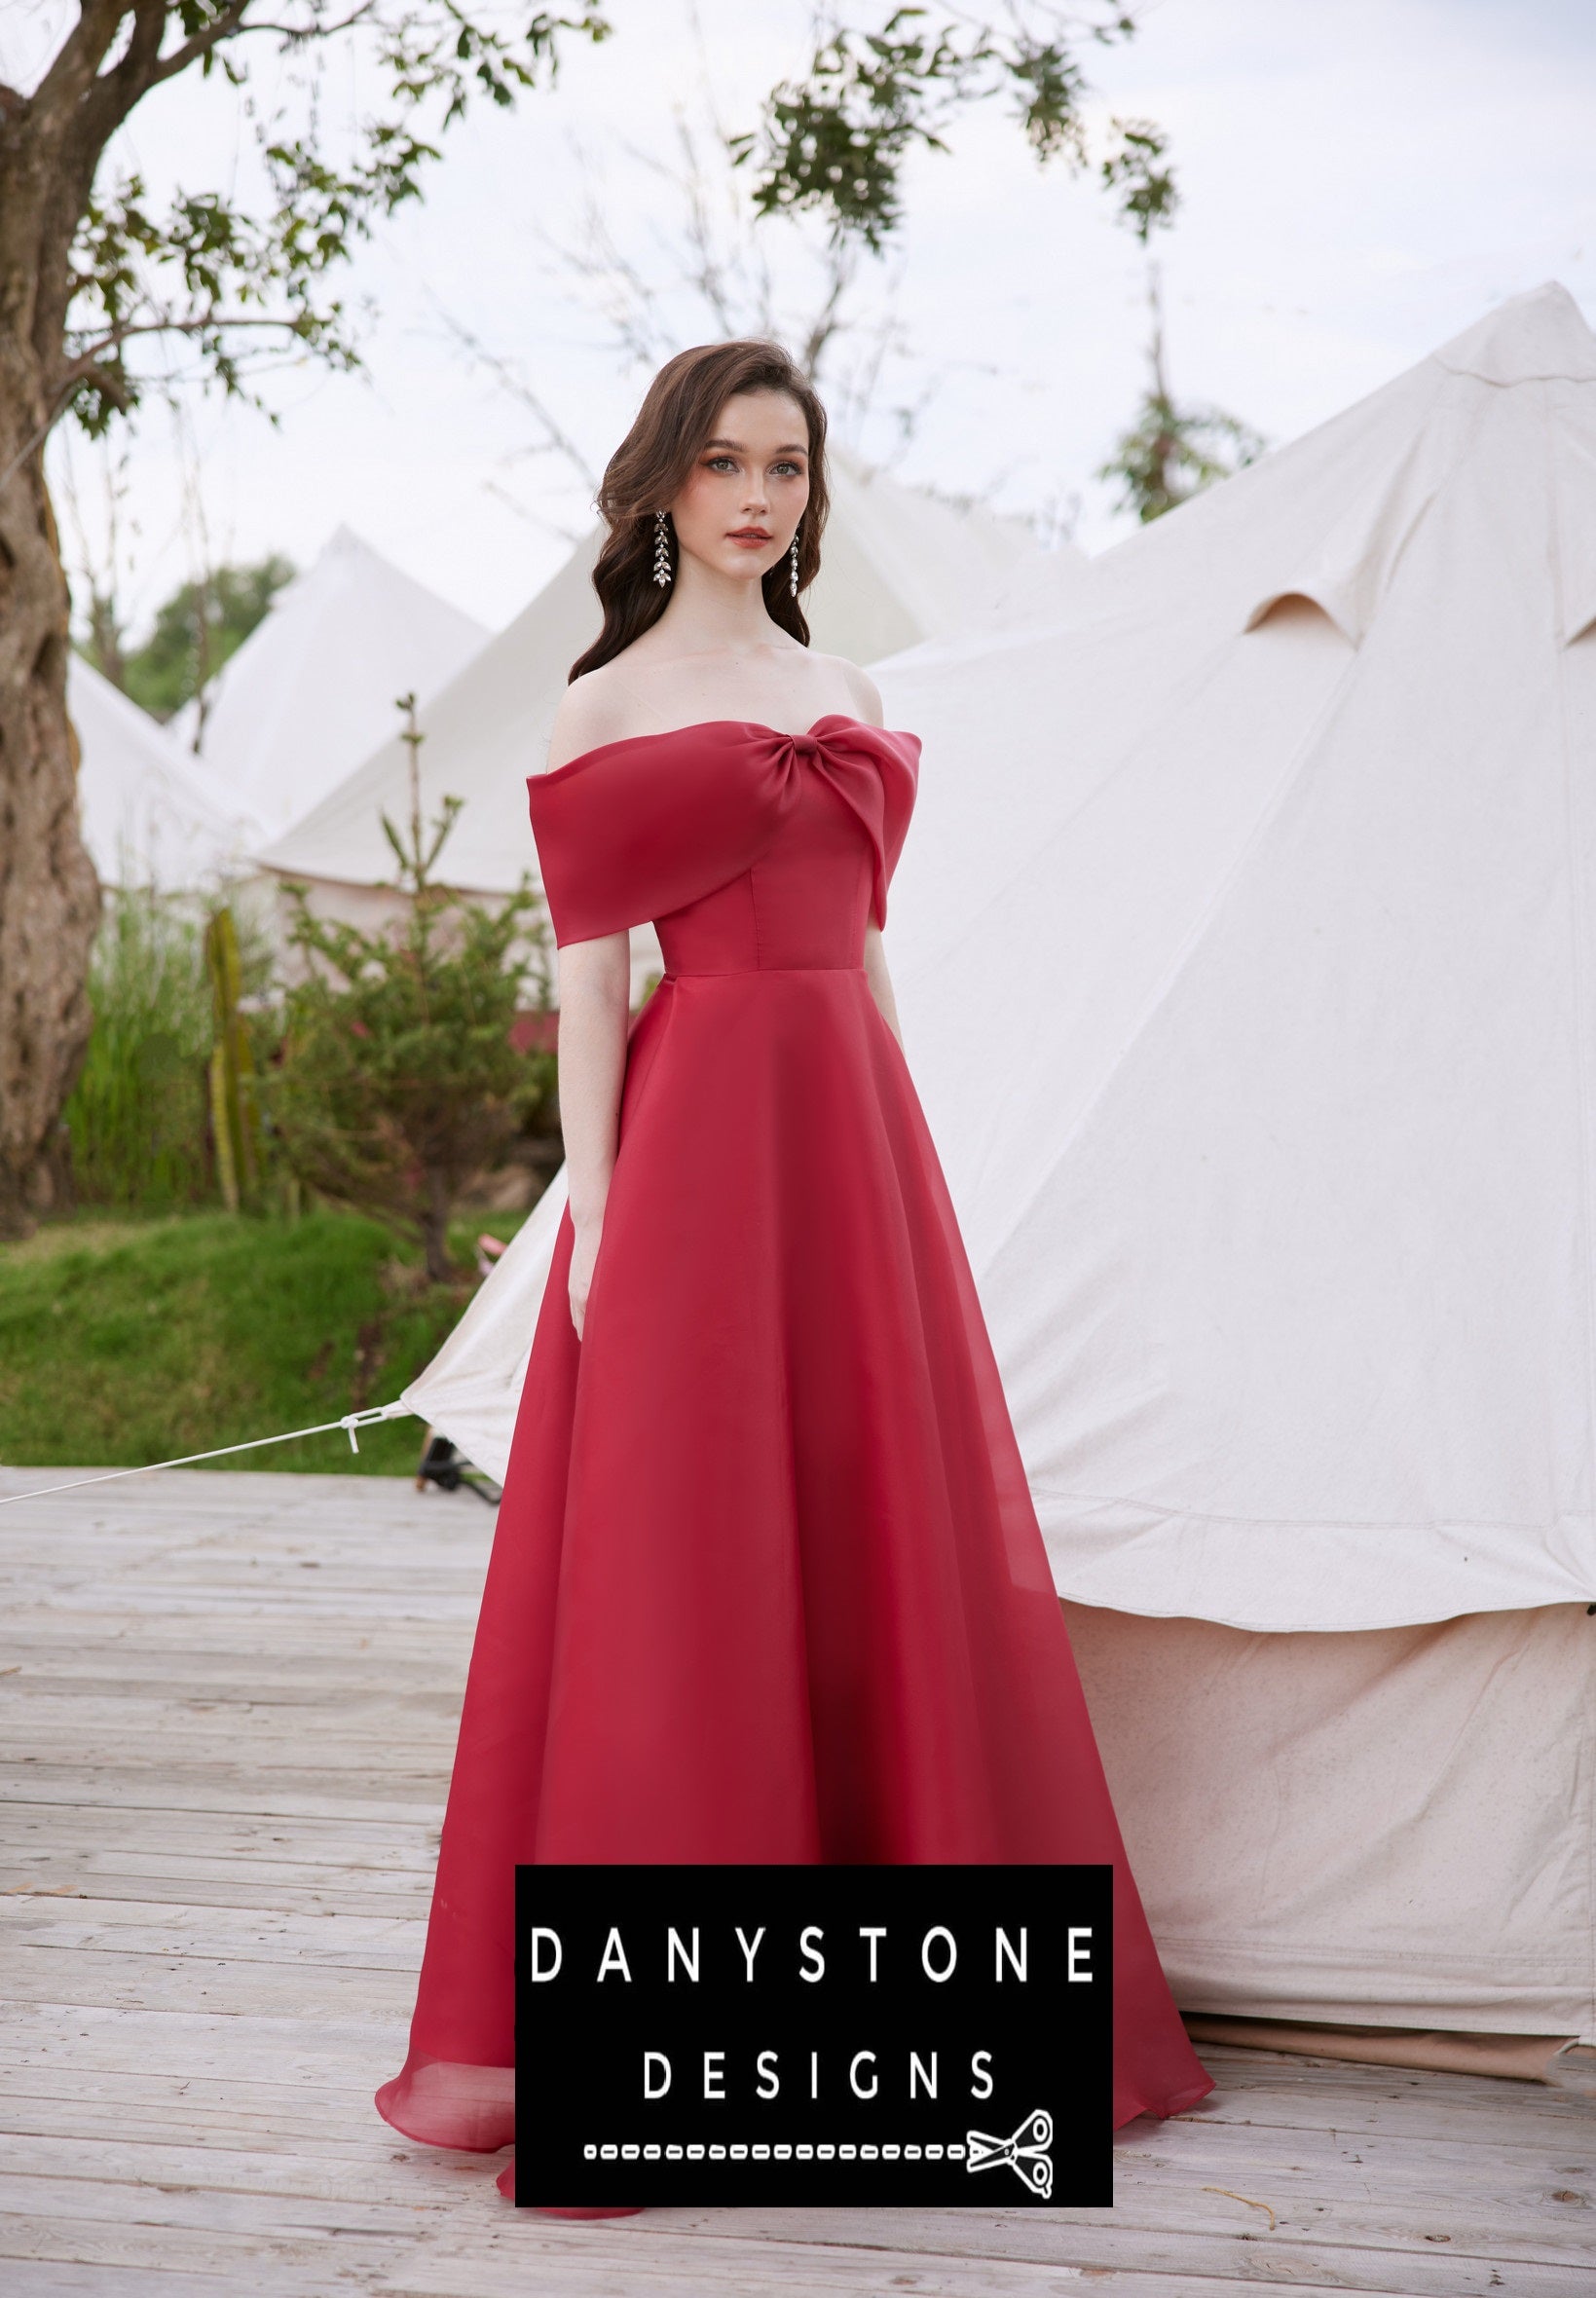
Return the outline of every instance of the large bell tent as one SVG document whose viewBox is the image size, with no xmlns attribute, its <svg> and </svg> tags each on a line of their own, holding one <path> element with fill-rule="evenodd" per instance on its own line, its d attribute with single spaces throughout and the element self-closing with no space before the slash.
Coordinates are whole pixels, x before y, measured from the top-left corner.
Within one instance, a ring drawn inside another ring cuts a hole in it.
<svg viewBox="0 0 1596 2298">
<path fill-rule="evenodd" d="M 279 592 L 261 622 L 222 668 L 208 689 L 197 757 L 224 805 L 248 812 L 257 826 L 256 840 L 278 836 L 343 780 L 394 726 L 396 697 L 412 691 L 425 699 L 449 682 L 489 637 L 482 625 L 383 557 L 347 527 L 339 527 L 312 565 Z M 191 703 L 175 724 L 179 738 L 193 747 L 198 708 Z"/>
<path fill-rule="evenodd" d="M 250 821 L 208 782 L 170 732 L 74 652 L 69 659 L 67 700 L 79 749 L 78 800 L 84 839 L 101 881 L 107 885 L 152 887 L 167 894 L 204 887 L 237 871 L 254 834 Z"/>
</svg>

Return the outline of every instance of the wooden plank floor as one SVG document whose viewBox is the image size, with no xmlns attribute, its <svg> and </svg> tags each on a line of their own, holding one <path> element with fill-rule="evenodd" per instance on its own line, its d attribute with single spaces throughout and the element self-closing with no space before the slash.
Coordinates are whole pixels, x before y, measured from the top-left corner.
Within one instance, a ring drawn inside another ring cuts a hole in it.
<svg viewBox="0 0 1596 2298">
<path fill-rule="evenodd" d="M 1040 2298 L 1088 2285 L 1127 2298 L 1195 2298 L 1234 2285 L 1254 2293 L 1384 2292 L 1397 2298 L 1591 2298 L 1596 2291 L 1596 2109 L 1575 2096 L 1530 2085 L 1208 2050 L 1219 2090 L 1189 2116 L 1120 2132 L 1113 2211 L 663 2211 L 607 2224 L 560 2224 L 516 2212 L 493 2191 L 493 2164 L 406 2145 L 372 2113 L 370 2092 L 400 2063 L 455 1721 L 492 1517 L 474 1497 L 417 1496 L 403 1481 L 178 1472 L 0 1509 L 0 1739 L 6 1789 L 0 1985 L 0 2289 L 13 2298 L 197 2298 L 371 2292 L 393 2298 L 713 2298 L 917 2292 L 937 2298 Z M 30 1490 L 53 1476 L 0 1470 L 0 1493 Z"/>
</svg>

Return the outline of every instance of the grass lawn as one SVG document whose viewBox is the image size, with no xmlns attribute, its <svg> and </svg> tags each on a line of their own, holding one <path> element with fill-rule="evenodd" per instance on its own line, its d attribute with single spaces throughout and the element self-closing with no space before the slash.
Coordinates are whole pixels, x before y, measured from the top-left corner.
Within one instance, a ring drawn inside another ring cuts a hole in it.
<svg viewBox="0 0 1596 2298">
<path fill-rule="evenodd" d="M 138 1221 L 91 1216 L 48 1227 L 20 1245 L 0 1245 L 0 1463 L 11 1465 L 122 1466 L 143 1464 L 322 1421 L 391 1399 L 433 1354 L 469 1301 L 473 1284 L 430 1286 L 411 1254 L 379 1225 L 354 1215 L 318 1210 L 295 1222 L 209 1213 Z M 362 1433 L 357 1456 L 342 1432 L 242 1455 L 213 1466 L 369 1474 L 412 1472 L 421 1454 L 422 1423 L 406 1418 Z M 462 1259 L 478 1232 L 509 1237 L 520 1216 L 494 1214 L 460 1222 L 451 1242 Z"/>
</svg>

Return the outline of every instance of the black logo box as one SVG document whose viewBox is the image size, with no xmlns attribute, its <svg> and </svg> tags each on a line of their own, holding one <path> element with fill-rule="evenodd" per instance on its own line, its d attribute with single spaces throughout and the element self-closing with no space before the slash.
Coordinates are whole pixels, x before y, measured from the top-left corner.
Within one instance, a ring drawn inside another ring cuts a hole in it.
<svg viewBox="0 0 1596 2298">
<path fill-rule="evenodd" d="M 545 1866 L 517 1868 L 516 2202 L 525 2205 L 1103 2205 L 1112 2203 L 1112 1869 L 1108 1866 Z"/>
</svg>

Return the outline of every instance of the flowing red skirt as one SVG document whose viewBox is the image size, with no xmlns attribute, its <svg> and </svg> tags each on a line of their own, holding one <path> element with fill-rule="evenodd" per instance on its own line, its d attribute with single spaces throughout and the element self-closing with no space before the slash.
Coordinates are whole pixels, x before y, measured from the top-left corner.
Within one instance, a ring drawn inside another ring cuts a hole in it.
<svg viewBox="0 0 1596 2298">
<path fill-rule="evenodd" d="M 513 1869 L 517 1862 L 1113 1863 L 1116 2122 L 1187 2108 L 1211 2089 L 1172 2004 L 1124 1850 L 986 1331 L 942 1171 L 903 1055 L 857 968 L 668 977 L 634 1024 L 616 1162 L 581 1342 L 566 1298 L 573 1229 L 563 1218 L 535 1339 L 472 1655 L 408 2061 L 377 2102 L 397 2129 L 432 2144 L 493 2149 L 512 2139 Z"/>
</svg>

